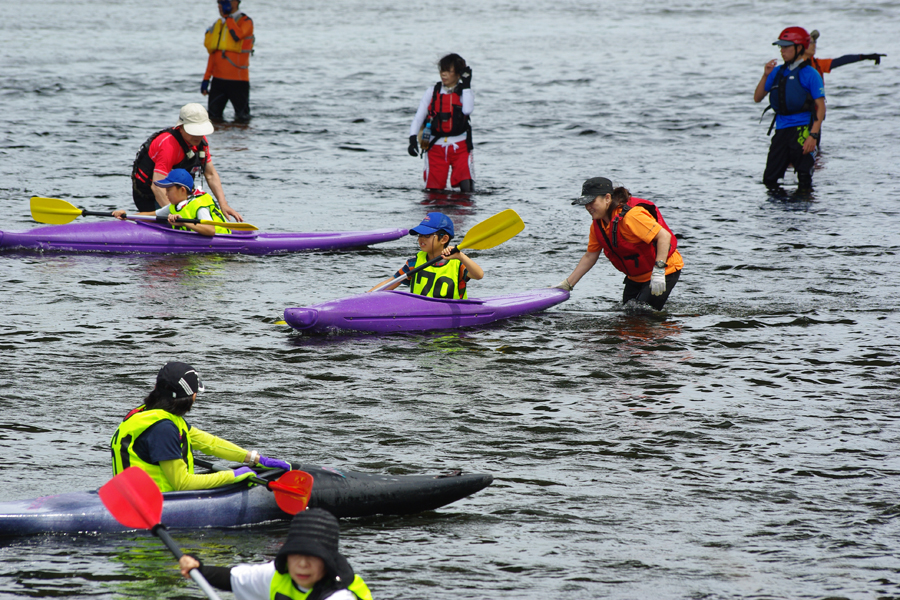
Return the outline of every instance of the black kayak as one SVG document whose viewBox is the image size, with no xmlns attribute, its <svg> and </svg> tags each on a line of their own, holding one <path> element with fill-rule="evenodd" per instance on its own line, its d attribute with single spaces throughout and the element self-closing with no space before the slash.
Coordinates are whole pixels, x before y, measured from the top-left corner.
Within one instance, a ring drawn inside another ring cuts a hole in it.
<svg viewBox="0 0 900 600">
<path fill-rule="evenodd" d="M 297 469 L 311 473 L 315 482 L 308 506 L 326 509 L 339 518 L 360 517 L 374 515 L 400 515 L 435 509 L 476 493 L 491 484 L 493 477 L 487 474 L 466 474 L 455 472 L 444 475 L 382 475 L 340 470 L 328 467 L 301 465 Z M 212 527 L 235 527 L 291 518 L 277 506 L 272 492 L 261 486 L 249 486 L 243 482 L 208 490 L 170 492 L 164 493 L 162 522 L 170 529 L 192 529 Z M 0 502 L 0 537 L 58 533 L 114 532 L 128 530 L 114 519 L 101 502 L 95 490 L 52 495 L 26 500 Z M 284 471 L 278 470 L 259 475 L 266 479 L 277 479 Z"/>
</svg>

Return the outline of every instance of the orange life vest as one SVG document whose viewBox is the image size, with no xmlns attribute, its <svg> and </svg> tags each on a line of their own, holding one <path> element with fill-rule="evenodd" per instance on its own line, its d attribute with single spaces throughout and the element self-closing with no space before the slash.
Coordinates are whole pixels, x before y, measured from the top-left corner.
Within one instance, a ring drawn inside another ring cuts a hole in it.
<svg viewBox="0 0 900 600">
<path fill-rule="evenodd" d="M 603 251 L 614 267 L 630 277 L 638 276 L 652 271 L 656 260 L 656 248 L 651 244 L 643 242 L 632 243 L 625 240 L 619 235 L 619 228 L 624 217 L 631 208 L 639 206 L 644 209 L 667 231 L 672 235 L 668 258 L 676 251 L 677 239 L 665 222 L 655 204 L 648 200 L 632 197 L 612 220 L 609 229 L 609 236 L 604 230 L 600 220 L 594 220 L 595 236 Z"/>
</svg>

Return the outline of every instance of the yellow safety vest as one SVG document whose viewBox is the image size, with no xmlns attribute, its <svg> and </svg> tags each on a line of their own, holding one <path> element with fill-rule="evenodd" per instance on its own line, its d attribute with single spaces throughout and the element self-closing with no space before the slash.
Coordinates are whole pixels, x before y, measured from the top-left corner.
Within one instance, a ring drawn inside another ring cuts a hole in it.
<svg viewBox="0 0 900 600">
<path fill-rule="evenodd" d="M 415 294 L 437 298 L 458 299 L 467 299 L 467 293 L 465 289 L 460 297 L 459 283 L 461 264 L 458 259 L 451 258 L 442 266 L 432 265 L 413 275 L 410 284 L 410 291 Z M 421 250 L 417 255 L 415 268 L 427 262 L 427 254 Z"/>
<path fill-rule="evenodd" d="M 112 437 L 110 443 L 114 476 L 130 466 L 136 466 L 147 472 L 162 492 L 175 491 L 159 465 L 143 461 L 134 451 L 134 445 L 140 435 L 152 425 L 164 419 L 168 419 L 175 424 L 179 431 L 182 459 L 186 462 L 188 470 L 191 474 L 194 468 L 188 425 L 183 418 L 160 409 L 146 410 L 141 406 L 121 423 Z"/>
<path fill-rule="evenodd" d="M 312 591 L 304 592 L 300 591 L 294 584 L 289 574 L 282 574 L 276 571 L 270 584 L 270 600 L 305 600 Z M 352 583 L 347 589 L 353 593 L 360 600 L 373 600 L 370 591 L 362 578 L 356 575 Z"/>
<path fill-rule="evenodd" d="M 228 28 L 225 24 L 225 20 L 220 17 L 205 33 L 204 45 L 210 54 L 218 50 L 231 52 L 244 53 L 252 53 L 255 40 L 254 34 L 244 39 L 234 40 Z M 238 18 L 237 20 L 250 18 L 242 14 Z"/>
<path fill-rule="evenodd" d="M 226 218 L 211 195 L 207 193 L 202 194 L 188 199 L 185 204 L 179 203 L 177 206 L 173 204 L 169 204 L 169 212 L 186 219 L 197 219 L 197 214 L 200 208 L 205 207 L 209 210 L 213 221 L 222 222 L 227 222 Z M 226 234 L 231 233 L 229 229 L 215 226 L 215 234 Z M 187 227 L 182 226 L 176 228 L 188 231 Z"/>
</svg>

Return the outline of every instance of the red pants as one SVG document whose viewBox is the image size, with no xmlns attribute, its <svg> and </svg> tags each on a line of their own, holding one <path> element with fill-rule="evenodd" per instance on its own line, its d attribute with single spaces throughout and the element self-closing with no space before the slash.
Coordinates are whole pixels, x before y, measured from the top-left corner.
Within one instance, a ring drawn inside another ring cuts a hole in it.
<svg viewBox="0 0 900 600">
<path fill-rule="evenodd" d="M 425 185 L 426 189 L 442 189 L 446 187 L 448 172 L 450 170 L 450 187 L 458 187 L 462 181 L 473 179 L 473 173 L 472 157 L 464 140 L 455 144 L 446 146 L 434 145 L 428 150 L 424 174 Z"/>
</svg>

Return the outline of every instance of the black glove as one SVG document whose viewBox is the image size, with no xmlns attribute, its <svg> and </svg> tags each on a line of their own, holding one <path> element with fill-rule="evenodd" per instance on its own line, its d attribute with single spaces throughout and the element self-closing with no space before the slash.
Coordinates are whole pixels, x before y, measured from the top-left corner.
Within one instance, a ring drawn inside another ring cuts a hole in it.
<svg viewBox="0 0 900 600">
<path fill-rule="evenodd" d="M 411 135 L 409 138 L 409 144 L 408 151 L 409 155 L 414 157 L 418 156 L 418 141 L 416 135 Z"/>
<path fill-rule="evenodd" d="M 472 71 L 471 67 L 466 67 L 461 75 L 460 79 L 459 86 L 461 90 L 465 89 L 469 89 L 471 85 Z"/>
<path fill-rule="evenodd" d="M 882 56 L 888 56 L 885 54 L 872 53 L 874 54 L 861 55 L 863 60 L 873 60 L 876 65 L 879 65 Z"/>
</svg>

